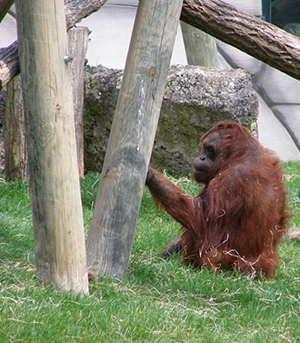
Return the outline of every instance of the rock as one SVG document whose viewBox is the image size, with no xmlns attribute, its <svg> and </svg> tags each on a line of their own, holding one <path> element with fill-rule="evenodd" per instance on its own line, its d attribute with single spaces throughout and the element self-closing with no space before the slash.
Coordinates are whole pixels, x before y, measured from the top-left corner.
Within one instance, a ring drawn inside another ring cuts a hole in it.
<svg viewBox="0 0 300 343">
<path fill-rule="evenodd" d="M 85 172 L 92 171 L 101 172 L 103 164 L 112 121 L 116 105 L 120 87 L 122 75 L 122 71 L 120 70 L 108 69 L 100 66 L 98 67 L 87 67 L 85 75 L 85 89 L 84 112 L 84 158 Z"/>
<path fill-rule="evenodd" d="M 258 102 L 252 84 L 250 74 L 243 70 L 221 70 L 209 68 L 190 66 L 171 66 L 167 80 L 159 123 L 155 140 L 151 162 L 153 166 L 162 170 L 166 169 L 177 174 L 186 174 L 190 172 L 190 168 L 195 157 L 199 155 L 199 138 L 205 132 L 217 121 L 226 120 L 236 121 L 255 132 L 258 113 Z M 86 69 L 85 105 L 84 124 L 85 152 L 85 165 L 86 171 L 101 171 L 105 155 L 106 148 L 113 116 L 121 83 L 122 71 L 110 69 L 99 66 Z"/>
</svg>

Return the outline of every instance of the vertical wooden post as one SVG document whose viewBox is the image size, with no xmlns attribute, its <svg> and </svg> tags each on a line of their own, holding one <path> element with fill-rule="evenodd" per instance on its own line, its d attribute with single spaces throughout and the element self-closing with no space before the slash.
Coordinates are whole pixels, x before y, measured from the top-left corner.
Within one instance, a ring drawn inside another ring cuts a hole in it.
<svg viewBox="0 0 300 343">
<path fill-rule="evenodd" d="M 7 86 L 6 119 L 5 150 L 5 170 L 6 180 L 9 181 L 15 178 L 23 178 L 28 176 L 27 149 L 25 135 L 25 130 L 23 96 L 21 82 L 21 78 L 18 74 Z M 68 44 L 69 54 L 73 59 L 71 65 L 71 77 L 73 94 L 74 112 L 76 141 L 78 165 L 80 177 L 84 175 L 84 151 L 83 128 L 83 114 L 84 92 L 84 67 L 87 48 L 89 31 L 87 27 L 76 27 L 68 31 Z"/>
<path fill-rule="evenodd" d="M 19 75 L 8 83 L 7 90 L 5 128 L 5 172 L 6 180 L 9 181 L 15 178 L 23 178 L 28 176 L 27 147 L 25 133 L 25 122 L 24 113 L 23 96 L 21 84 L 21 76 Z"/>
<path fill-rule="evenodd" d="M 69 67 L 66 56 L 68 51 L 66 27 L 63 0 L 16 0 L 19 44 L 20 66 L 22 79 L 25 113 L 25 121 L 29 161 L 33 224 L 35 244 L 35 252 L 37 272 L 44 285 L 53 284 L 61 290 L 88 293 L 88 288 L 84 235 L 84 231 L 76 148 L 72 93 Z"/>
<path fill-rule="evenodd" d="M 94 272 L 122 276 L 127 268 L 145 180 L 157 126 L 164 89 L 182 5 L 182 0 L 140 0 L 137 13 L 121 88 L 115 112 L 95 208 L 88 235 L 87 246 L 88 268 Z"/>
<path fill-rule="evenodd" d="M 71 65 L 73 97 L 74 105 L 75 130 L 76 136 L 77 157 L 78 161 L 79 175 L 82 176 L 84 175 L 84 150 L 83 127 L 83 115 L 84 93 L 84 68 L 86 52 L 87 52 L 89 31 L 87 27 L 81 27 L 79 26 L 68 31 L 68 44 L 69 54 L 73 59 Z"/>
<path fill-rule="evenodd" d="M 180 21 L 184 43 L 188 62 L 189 65 L 201 66 L 210 67 L 219 67 L 218 53 L 217 51 L 215 38 L 214 38 L 198 29 L 182 21 Z"/>
</svg>

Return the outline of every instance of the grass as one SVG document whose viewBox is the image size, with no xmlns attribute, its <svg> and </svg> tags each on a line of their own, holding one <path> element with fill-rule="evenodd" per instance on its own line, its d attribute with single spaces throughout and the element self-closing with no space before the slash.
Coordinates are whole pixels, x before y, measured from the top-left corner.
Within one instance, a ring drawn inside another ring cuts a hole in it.
<svg viewBox="0 0 300 343">
<path fill-rule="evenodd" d="M 42 288 L 35 275 L 34 251 L 28 182 L 17 181 L 6 183 L 1 181 L 0 189 L 0 342 L 169 342 L 299 342 L 300 300 L 300 242 L 285 240 L 280 244 L 280 254 L 283 261 L 274 279 L 267 281 L 253 281 L 238 274 L 222 273 L 215 274 L 205 269 L 197 270 L 181 265 L 179 257 L 174 256 L 168 261 L 163 260 L 157 256 L 167 243 L 178 235 L 179 226 L 168 215 L 157 211 L 147 190 L 144 194 L 128 272 L 125 278 L 121 280 L 102 276 L 97 282 L 90 284 L 90 296 L 75 296 L 71 294 L 63 294 L 51 288 Z M 300 227 L 300 201 L 297 196 L 300 185 L 300 163 L 285 163 L 286 181 L 291 211 L 295 214 L 291 221 L 291 226 Z M 98 175 L 89 175 L 82 180 L 82 196 L 86 229 L 91 218 L 98 185 Z M 198 186 L 185 179 L 175 180 L 183 190 L 191 194 L 197 193 Z"/>
</svg>

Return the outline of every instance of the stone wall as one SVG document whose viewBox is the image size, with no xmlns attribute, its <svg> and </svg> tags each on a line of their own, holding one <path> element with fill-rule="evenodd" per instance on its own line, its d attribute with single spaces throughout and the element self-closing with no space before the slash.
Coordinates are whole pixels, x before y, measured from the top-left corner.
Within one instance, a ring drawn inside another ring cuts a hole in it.
<svg viewBox="0 0 300 343">
<path fill-rule="evenodd" d="M 258 102 L 252 84 L 250 75 L 245 70 L 222 70 L 191 66 L 172 66 L 168 75 L 158 128 L 154 145 L 151 163 L 161 170 L 166 169 L 178 174 L 187 174 L 195 157 L 199 155 L 199 138 L 205 132 L 216 122 L 225 119 L 238 122 L 255 132 L 258 113 Z M 99 67 L 86 68 L 85 106 L 84 123 L 85 155 L 85 165 L 86 171 L 101 171 L 104 159 L 113 116 L 119 90 L 121 85 L 122 71 Z"/>
</svg>

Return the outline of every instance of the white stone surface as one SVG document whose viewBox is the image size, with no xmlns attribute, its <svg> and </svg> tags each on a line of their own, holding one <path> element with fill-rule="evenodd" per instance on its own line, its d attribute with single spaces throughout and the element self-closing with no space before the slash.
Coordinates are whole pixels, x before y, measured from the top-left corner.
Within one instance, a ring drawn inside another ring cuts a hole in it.
<svg viewBox="0 0 300 343">
<path fill-rule="evenodd" d="M 256 85 L 266 102 L 271 106 L 275 104 L 300 104 L 300 82 L 284 73 L 273 68 L 265 64 L 261 71 L 257 77 L 255 81 Z"/>
<path fill-rule="evenodd" d="M 282 161 L 296 160 L 300 160 L 300 152 L 296 147 L 290 136 L 282 125 L 279 121 L 274 115 L 272 111 L 261 97 L 259 96 L 259 101 L 260 111 L 264 115 L 260 115 L 258 119 L 258 124 L 259 140 L 262 145 L 267 148 L 274 151 L 277 155 Z"/>
<path fill-rule="evenodd" d="M 245 12 L 255 16 L 261 16 L 262 10 L 261 0 L 222 0 L 225 2 Z"/>
<path fill-rule="evenodd" d="M 257 76 L 259 74 L 264 63 L 234 47 L 227 44 L 218 40 L 217 42 L 217 46 L 218 50 L 222 56 L 226 59 L 227 63 L 233 68 L 242 68 L 246 70 L 251 74 L 253 78 Z"/>
<path fill-rule="evenodd" d="M 300 120 L 300 105 L 294 105 L 288 104 L 286 105 L 277 105 L 273 107 L 272 108 L 273 112 L 277 115 L 284 118 L 284 120 L 288 125 L 293 134 L 299 143 L 300 145 L 300 124 L 299 126 Z"/>
<path fill-rule="evenodd" d="M 12 43 L 17 39 L 17 32 L 16 21 L 14 17 L 9 14 L 8 13 L 2 21 L 0 27 L 0 48 L 8 46 Z"/>
<path fill-rule="evenodd" d="M 101 64 L 107 67 L 113 68 L 124 69 L 128 51 L 136 13 L 138 1 L 131 0 L 129 1 L 123 1 L 109 0 L 100 10 L 81 21 L 80 25 L 87 26 L 92 31 L 88 48 L 87 58 L 90 65 L 97 65 Z M 171 64 L 187 64 L 187 62 L 180 25 L 179 25 L 171 62 Z"/>
</svg>

